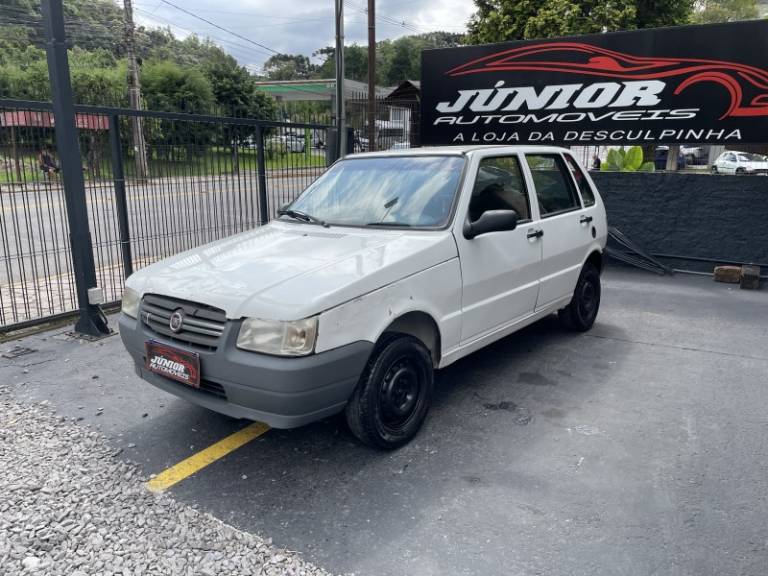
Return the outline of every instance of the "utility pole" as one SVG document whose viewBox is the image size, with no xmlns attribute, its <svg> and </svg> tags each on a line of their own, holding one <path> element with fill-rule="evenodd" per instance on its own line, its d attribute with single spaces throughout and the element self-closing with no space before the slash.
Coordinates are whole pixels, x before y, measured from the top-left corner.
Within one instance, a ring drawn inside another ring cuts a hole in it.
<svg viewBox="0 0 768 576">
<path fill-rule="evenodd" d="M 135 48 L 135 28 L 133 18 L 132 0 L 124 0 L 125 37 L 125 41 L 128 64 L 128 79 L 129 107 L 137 111 L 141 110 L 141 91 L 138 67 Z M 136 178 L 145 179 L 148 175 L 148 168 L 143 130 L 143 119 L 139 116 L 132 116 L 132 127 Z"/>
<path fill-rule="evenodd" d="M 347 138 L 345 118 L 344 59 L 344 27 L 343 0 L 335 0 L 335 17 L 336 39 L 335 57 L 336 73 L 336 112 L 338 136 L 337 140 L 339 148 L 338 158 L 342 158 L 346 155 L 347 147 Z"/>
<path fill-rule="evenodd" d="M 42 0 L 42 14 L 45 32 L 47 62 L 55 124 L 55 141 L 61 164 L 61 171 L 69 230 L 70 246 L 80 318 L 75 326 L 75 331 L 92 336 L 100 336 L 111 333 L 106 320 L 97 303 L 103 298 L 97 287 L 95 267 L 85 192 L 85 188 L 70 76 L 64 22 L 62 0 Z"/>
<path fill-rule="evenodd" d="M 376 110 L 376 42 L 375 19 L 375 0 L 368 0 L 368 115 L 368 133 L 369 151 L 375 150 L 375 138 L 376 132 L 375 128 Z"/>
</svg>

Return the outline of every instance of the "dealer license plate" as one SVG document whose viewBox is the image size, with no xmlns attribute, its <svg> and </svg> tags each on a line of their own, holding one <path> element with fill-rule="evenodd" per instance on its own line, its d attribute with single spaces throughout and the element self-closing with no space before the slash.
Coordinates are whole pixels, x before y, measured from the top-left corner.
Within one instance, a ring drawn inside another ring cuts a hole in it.
<svg viewBox="0 0 768 576">
<path fill-rule="evenodd" d="M 146 368 L 150 371 L 196 388 L 200 387 L 200 359 L 197 353 L 182 350 L 153 341 L 147 341 L 145 345 L 146 349 Z"/>
</svg>

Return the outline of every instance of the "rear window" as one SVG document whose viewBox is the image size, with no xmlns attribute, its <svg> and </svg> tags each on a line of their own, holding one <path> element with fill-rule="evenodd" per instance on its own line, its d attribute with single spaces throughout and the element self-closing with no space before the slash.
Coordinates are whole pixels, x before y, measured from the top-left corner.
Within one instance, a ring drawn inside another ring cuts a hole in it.
<svg viewBox="0 0 768 576">
<path fill-rule="evenodd" d="M 559 155 L 549 154 L 526 154 L 526 159 L 531 171 L 541 214 L 544 217 L 577 209 L 581 207 L 580 202 L 576 195 L 574 186 L 562 159 Z"/>
</svg>

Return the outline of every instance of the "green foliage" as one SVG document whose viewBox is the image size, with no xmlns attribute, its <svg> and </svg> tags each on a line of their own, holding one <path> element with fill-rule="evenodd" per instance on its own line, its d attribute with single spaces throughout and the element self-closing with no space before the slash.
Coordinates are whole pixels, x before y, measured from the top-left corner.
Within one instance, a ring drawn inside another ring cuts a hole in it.
<svg viewBox="0 0 768 576">
<path fill-rule="evenodd" d="M 308 57 L 304 55 L 276 54 L 268 59 L 264 65 L 264 70 L 267 77 L 273 80 L 284 80 L 307 79 L 312 77 L 313 67 Z"/>
<path fill-rule="evenodd" d="M 471 19 L 469 25 L 469 43 L 487 43 L 511 40 L 542 38 L 659 26 L 677 25 L 687 23 L 693 10 L 693 0 L 475 0 L 478 9 Z"/>
<path fill-rule="evenodd" d="M 627 150 L 611 148 L 608 153 L 607 160 L 601 164 L 601 171 L 635 172 L 640 171 L 654 171 L 654 166 L 653 162 L 644 162 L 643 149 L 639 146 L 633 146 Z"/>
<path fill-rule="evenodd" d="M 203 113 L 211 112 L 214 101 L 213 91 L 210 80 L 199 70 L 195 68 L 184 67 L 171 61 L 157 61 L 153 60 L 144 63 L 141 72 L 141 82 L 147 107 L 151 109 L 180 112 Z"/>
<path fill-rule="evenodd" d="M 142 72 L 144 100 L 147 105 L 161 110 L 211 112 L 214 107 L 227 114 L 265 118 L 275 118 L 275 104 L 269 97 L 255 90 L 253 77 L 230 56 L 209 40 L 192 35 L 182 40 L 175 38 L 169 29 L 147 29 L 139 26 L 136 32 L 137 54 L 144 63 Z M 127 66 L 123 41 L 124 22 L 122 8 L 112 0 L 64 0 L 68 37 L 73 46 L 69 53 L 72 82 L 76 102 L 88 104 L 127 105 Z M 0 12 L 0 96 L 36 100 L 50 100 L 39 0 L 4 0 Z M 170 75 L 166 79 L 161 76 L 166 72 Z"/>
<path fill-rule="evenodd" d="M 759 12 L 757 0 L 699 0 L 697 3 L 697 9 L 694 15 L 694 21 L 697 23 L 707 23 L 726 22 L 753 19 L 758 18 Z"/>
<path fill-rule="evenodd" d="M 420 78 L 421 53 L 422 49 L 456 46 L 463 42 L 463 35 L 444 32 L 432 32 L 423 34 L 402 37 L 395 40 L 385 40 L 377 43 L 376 52 L 376 76 L 378 85 L 393 86 L 405 80 Z M 271 80 L 288 80 L 314 78 L 333 78 L 335 74 L 335 48 L 329 46 L 317 50 L 312 56 L 324 58 L 320 64 L 314 65 L 300 55 L 281 55 L 270 58 L 265 65 L 266 77 Z M 363 82 L 367 80 L 368 68 L 367 46 L 354 44 L 344 47 L 345 63 L 345 74 L 347 78 Z"/>
</svg>

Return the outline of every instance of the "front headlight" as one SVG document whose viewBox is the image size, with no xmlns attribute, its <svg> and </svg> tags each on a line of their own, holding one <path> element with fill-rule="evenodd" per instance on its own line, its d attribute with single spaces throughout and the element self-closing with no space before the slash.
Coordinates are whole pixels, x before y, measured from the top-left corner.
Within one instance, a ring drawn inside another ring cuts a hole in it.
<svg viewBox="0 0 768 576">
<path fill-rule="evenodd" d="M 124 314 L 132 318 L 137 318 L 140 299 L 138 292 L 137 292 L 130 288 L 126 287 L 122 297 L 122 302 L 121 309 Z"/>
<path fill-rule="evenodd" d="M 239 332 L 237 342 L 237 347 L 245 350 L 283 356 L 303 356 L 313 353 L 318 330 L 318 316 L 289 322 L 249 318 L 244 320 Z"/>
</svg>

